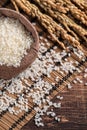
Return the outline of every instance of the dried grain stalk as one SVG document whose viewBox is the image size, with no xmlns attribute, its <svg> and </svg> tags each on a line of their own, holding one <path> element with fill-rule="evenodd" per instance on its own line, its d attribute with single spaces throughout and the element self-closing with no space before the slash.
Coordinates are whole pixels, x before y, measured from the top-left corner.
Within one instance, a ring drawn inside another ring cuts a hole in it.
<svg viewBox="0 0 87 130">
<path fill-rule="evenodd" d="M 39 22 L 44 26 L 52 37 L 52 39 L 58 43 L 61 47 L 65 49 L 65 46 L 63 42 L 62 41 L 66 41 L 64 40 L 68 41 L 68 42 L 76 47 L 77 47 L 81 48 L 80 43 L 75 38 L 68 34 L 67 35 L 67 31 L 65 30 L 52 19 L 52 18 L 45 14 L 41 13 L 37 6 L 33 4 L 32 4 L 27 0 L 14 0 L 18 6 L 24 10 L 27 14 L 35 18 L 36 17 Z M 61 42 L 60 39 L 62 39 L 62 40 Z"/>
<path fill-rule="evenodd" d="M 14 0 L 11 0 L 12 3 L 16 11 L 19 12 L 19 10 L 17 6 L 17 5 Z"/>
<path fill-rule="evenodd" d="M 78 8 L 85 12 L 87 15 L 87 1 L 85 0 L 65 0 L 67 1 L 63 0 L 51 0 L 53 3 L 58 4 L 56 3 L 60 4 L 65 5 L 65 3 L 66 1 L 68 5 L 66 6 L 64 6 L 64 8 L 68 6 L 69 5 L 73 5 L 73 4 Z"/>
<path fill-rule="evenodd" d="M 63 0 L 65 5 L 69 10 L 69 11 L 74 18 L 82 23 L 87 26 L 87 16 L 83 10 L 82 12 L 79 8 L 78 10 L 78 7 L 73 4 L 70 0 Z"/>
<path fill-rule="evenodd" d="M 82 40 L 83 38 L 86 43 L 87 41 L 87 37 L 86 39 L 87 33 L 87 31 L 79 25 L 76 24 L 75 21 L 70 18 L 66 15 L 67 13 L 68 10 L 69 12 L 69 8 L 63 7 L 64 2 L 62 2 L 62 0 L 58 2 L 60 3 L 56 3 L 52 0 L 53 1 L 47 0 L 49 1 L 43 0 L 34 0 L 35 2 L 36 3 L 43 9 L 47 12 L 46 13 L 50 14 L 49 15 L 55 19 L 66 28 L 67 32 L 69 32 L 71 35 L 75 37 L 75 39 L 80 40 L 78 37 L 78 36 L 82 37 Z"/>
<path fill-rule="evenodd" d="M 87 1 L 85 0 L 72 0 L 70 1 L 76 5 L 76 6 L 87 14 Z"/>
</svg>

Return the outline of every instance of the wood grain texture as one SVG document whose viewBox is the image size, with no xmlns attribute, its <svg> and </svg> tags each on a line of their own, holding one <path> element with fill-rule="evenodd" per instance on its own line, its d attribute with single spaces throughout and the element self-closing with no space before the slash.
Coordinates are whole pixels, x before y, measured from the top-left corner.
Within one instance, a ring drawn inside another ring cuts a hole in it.
<svg viewBox="0 0 87 130">
<path fill-rule="evenodd" d="M 87 128 L 87 86 L 84 86 L 84 83 L 87 82 L 87 79 L 84 79 L 83 77 L 84 73 L 81 73 L 80 78 L 84 81 L 83 84 L 72 84 L 73 86 L 71 90 L 68 90 L 66 87 L 59 95 L 63 96 L 65 98 L 62 101 L 62 107 L 60 109 L 56 109 L 54 110 L 58 116 L 59 114 L 61 118 L 61 122 L 59 123 L 58 123 L 51 118 L 50 118 L 46 116 L 43 117 L 43 121 L 45 122 L 45 126 L 43 127 L 39 127 L 35 126 L 34 122 L 34 118 L 25 125 L 22 129 L 23 130 L 51 130 L 49 129 L 54 130 L 86 130 Z M 54 98 L 53 101 L 58 102 L 58 99 Z"/>
<path fill-rule="evenodd" d="M 84 86 L 84 83 L 87 82 L 87 79 L 83 77 L 84 73 L 83 71 L 80 76 L 79 74 L 78 77 L 79 77 L 83 80 L 83 84 L 78 84 L 80 83 L 74 84 L 72 84 L 73 88 L 69 90 L 66 86 L 65 89 L 57 95 L 63 96 L 65 98 L 62 101 L 62 105 L 61 109 L 54 109 L 54 111 L 55 111 L 57 115 L 59 115 L 61 119 L 60 123 L 57 123 L 54 119 L 47 116 L 45 116 L 44 115 L 43 120 L 45 124 L 45 126 L 43 127 L 39 127 L 35 126 L 34 122 L 34 118 L 33 118 L 20 130 L 35 130 L 33 129 L 38 130 L 87 130 L 87 86 Z M 14 9 L 13 5 L 8 2 L 7 3 L 6 5 L 5 3 L 5 7 Z M 4 5 L 4 2 L 6 2 L 6 0 L 2 0 L 4 1 L 0 1 L 0 5 Z M 58 98 L 57 100 L 55 96 L 53 100 L 53 101 L 58 102 Z M 21 12 L 29 18 L 22 10 Z M 84 1 L 87 3 L 87 0 Z M 2 128 L 1 125 L 0 128 Z M 27 119 L 28 121 L 28 118 Z"/>
</svg>

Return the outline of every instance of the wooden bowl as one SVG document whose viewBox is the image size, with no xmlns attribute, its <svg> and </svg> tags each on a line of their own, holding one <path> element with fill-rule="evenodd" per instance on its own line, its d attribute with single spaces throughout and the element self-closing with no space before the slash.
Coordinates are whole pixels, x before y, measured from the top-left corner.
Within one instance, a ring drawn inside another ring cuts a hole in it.
<svg viewBox="0 0 87 130">
<path fill-rule="evenodd" d="M 31 44 L 30 49 L 27 50 L 28 54 L 24 56 L 24 57 L 21 61 L 20 66 L 16 68 L 17 67 L 12 66 L 0 65 L 0 78 L 5 79 L 11 79 L 11 78 L 16 76 L 21 72 L 23 71 L 32 64 L 32 62 L 36 59 L 39 47 L 39 40 L 38 35 L 35 29 L 29 21 L 30 20 L 27 20 L 24 16 L 17 12 L 13 10 L 4 8 L 0 8 L 0 16 L 2 16 L 2 15 L 7 17 L 14 18 L 18 19 L 25 27 L 29 32 L 31 32 L 32 35 L 34 40 L 34 44 L 33 42 L 32 45 Z"/>
</svg>

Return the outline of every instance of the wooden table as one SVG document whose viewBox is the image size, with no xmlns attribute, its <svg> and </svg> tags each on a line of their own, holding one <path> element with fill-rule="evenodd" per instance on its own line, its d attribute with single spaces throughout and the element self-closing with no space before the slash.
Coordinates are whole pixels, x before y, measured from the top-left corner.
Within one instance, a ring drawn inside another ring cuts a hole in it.
<svg viewBox="0 0 87 130">
<path fill-rule="evenodd" d="M 62 101 L 62 107 L 59 109 L 55 109 L 55 112 L 59 115 L 61 116 L 61 122 L 59 123 L 55 122 L 52 118 L 48 118 L 46 115 L 43 119 L 45 123 L 45 126 L 43 127 L 39 127 L 35 126 L 34 122 L 34 118 L 25 125 L 22 129 L 23 130 L 51 130 L 49 129 L 54 130 L 87 130 L 87 86 L 84 86 L 84 83 L 87 82 L 87 79 L 84 79 L 83 74 L 84 76 L 84 72 L 79 75 L 79 76 L 83 81 L 83 83 L 81 84 L 73 84 L 73 85 L 72 89 L 68 90 L 66 87 L 59 95 L 63 96 L 65 98 Z M 54 99 L 56 98 L 52 99 L 56 102 L 58 102 L 58 99 Z"/>
<path fill-rule="evenodd" d="M 60 109 L 56 109 L 54 110 L 58 116 L 59 115 L 60 115 L 61 121 L 59 123 L 55 121 L 54 120 L 54 119 L 47 116 L 44 116 L 43 119 L 44 123 L 45 121 L 45 126 L 43 127 L 39 127 L 35 126 L 34 122 L 34 118 L 27 123 L 22 129 L 23 130 L 51 130 L 49 129 L 54 130 L 87 130 L 87 86 L 84 85 L 85 82 L 87 82 L 87 78 L 84 78 L 84 72 L 82 72 L 79 76 L 83 81 L 83 83 L 82 84 L 76 83 L 78 84 L 72 84 L 73 87 L 70 90 L 66 87 L 63 91 L 58 94 L 61 96 L 63 96 L 63 100 L 61 101 L 62 103 L 62 107 Z M 9 5 L 13 8 L 12 4 L 11 6 L 9 1 L 8 4 L 4 5 L 4 7 Z M 58 99 L 54 98 L 53 101 L 58 102 Z M 1 1 L 0 0 L 0 4 L 4 3 L 5 0 Z"/>
</svg>

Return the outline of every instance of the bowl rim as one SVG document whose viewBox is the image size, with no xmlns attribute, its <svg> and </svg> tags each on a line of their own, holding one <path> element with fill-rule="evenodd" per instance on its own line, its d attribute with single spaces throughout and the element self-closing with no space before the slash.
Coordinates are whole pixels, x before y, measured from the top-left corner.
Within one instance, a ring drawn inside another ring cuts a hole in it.
<svg viewBox="0 0 87 130">
<path fill-rule="evenodd" d="M 25 27 L 26 29 L 27 27 L 26 28 L 27 25 L 23 23 L 26 21 L 26 23 L 28 23 L 31 27 L 33 31 L 32 36 L 34 32 L 36 36 L 35 37 L 35 44 L 30 47 L 34 48 L 37 52 L 39 48 L 39 39 L 38 34 L 35 28 L 29 20 L 23 15 L 21 13 L 11 9 L 5 8 L 0 8 L 0 16 L 2 14 L 6 16 L 8 15 L 8 17 L 13 18 L 16 16 L 16 20 L 17 18 Z M 11 12 L 13 15 L 10 15 Z M 24 22 L 22 21 L 23 19 L 24 21 Z"/>
<path fill-rule="evenodd" d="M 3 66 L 0 65 L 0 78 L 7 79 L 9 79 L 16 76 L 21 72 L 31 65 L 35 59 L 36 59 L 39 48 L 39 37 L 37 32 L 35 28 L 29 20 L 24 16 L 20 13 L 14 10 L 6 8 L 0 8 L 0 17 L 3 16 L 4 16 L 17 19 L 22 23 L 29 32 L 31 32 L 34 39 L 34 41 L 30 47 L 31 48 L 27 50 L 28 52 L 28 54 L 24 56 L 24 57 L 21 61 L 20 66 L 16 67 L 12 66 L 1 65 Z"/>
</svg>

